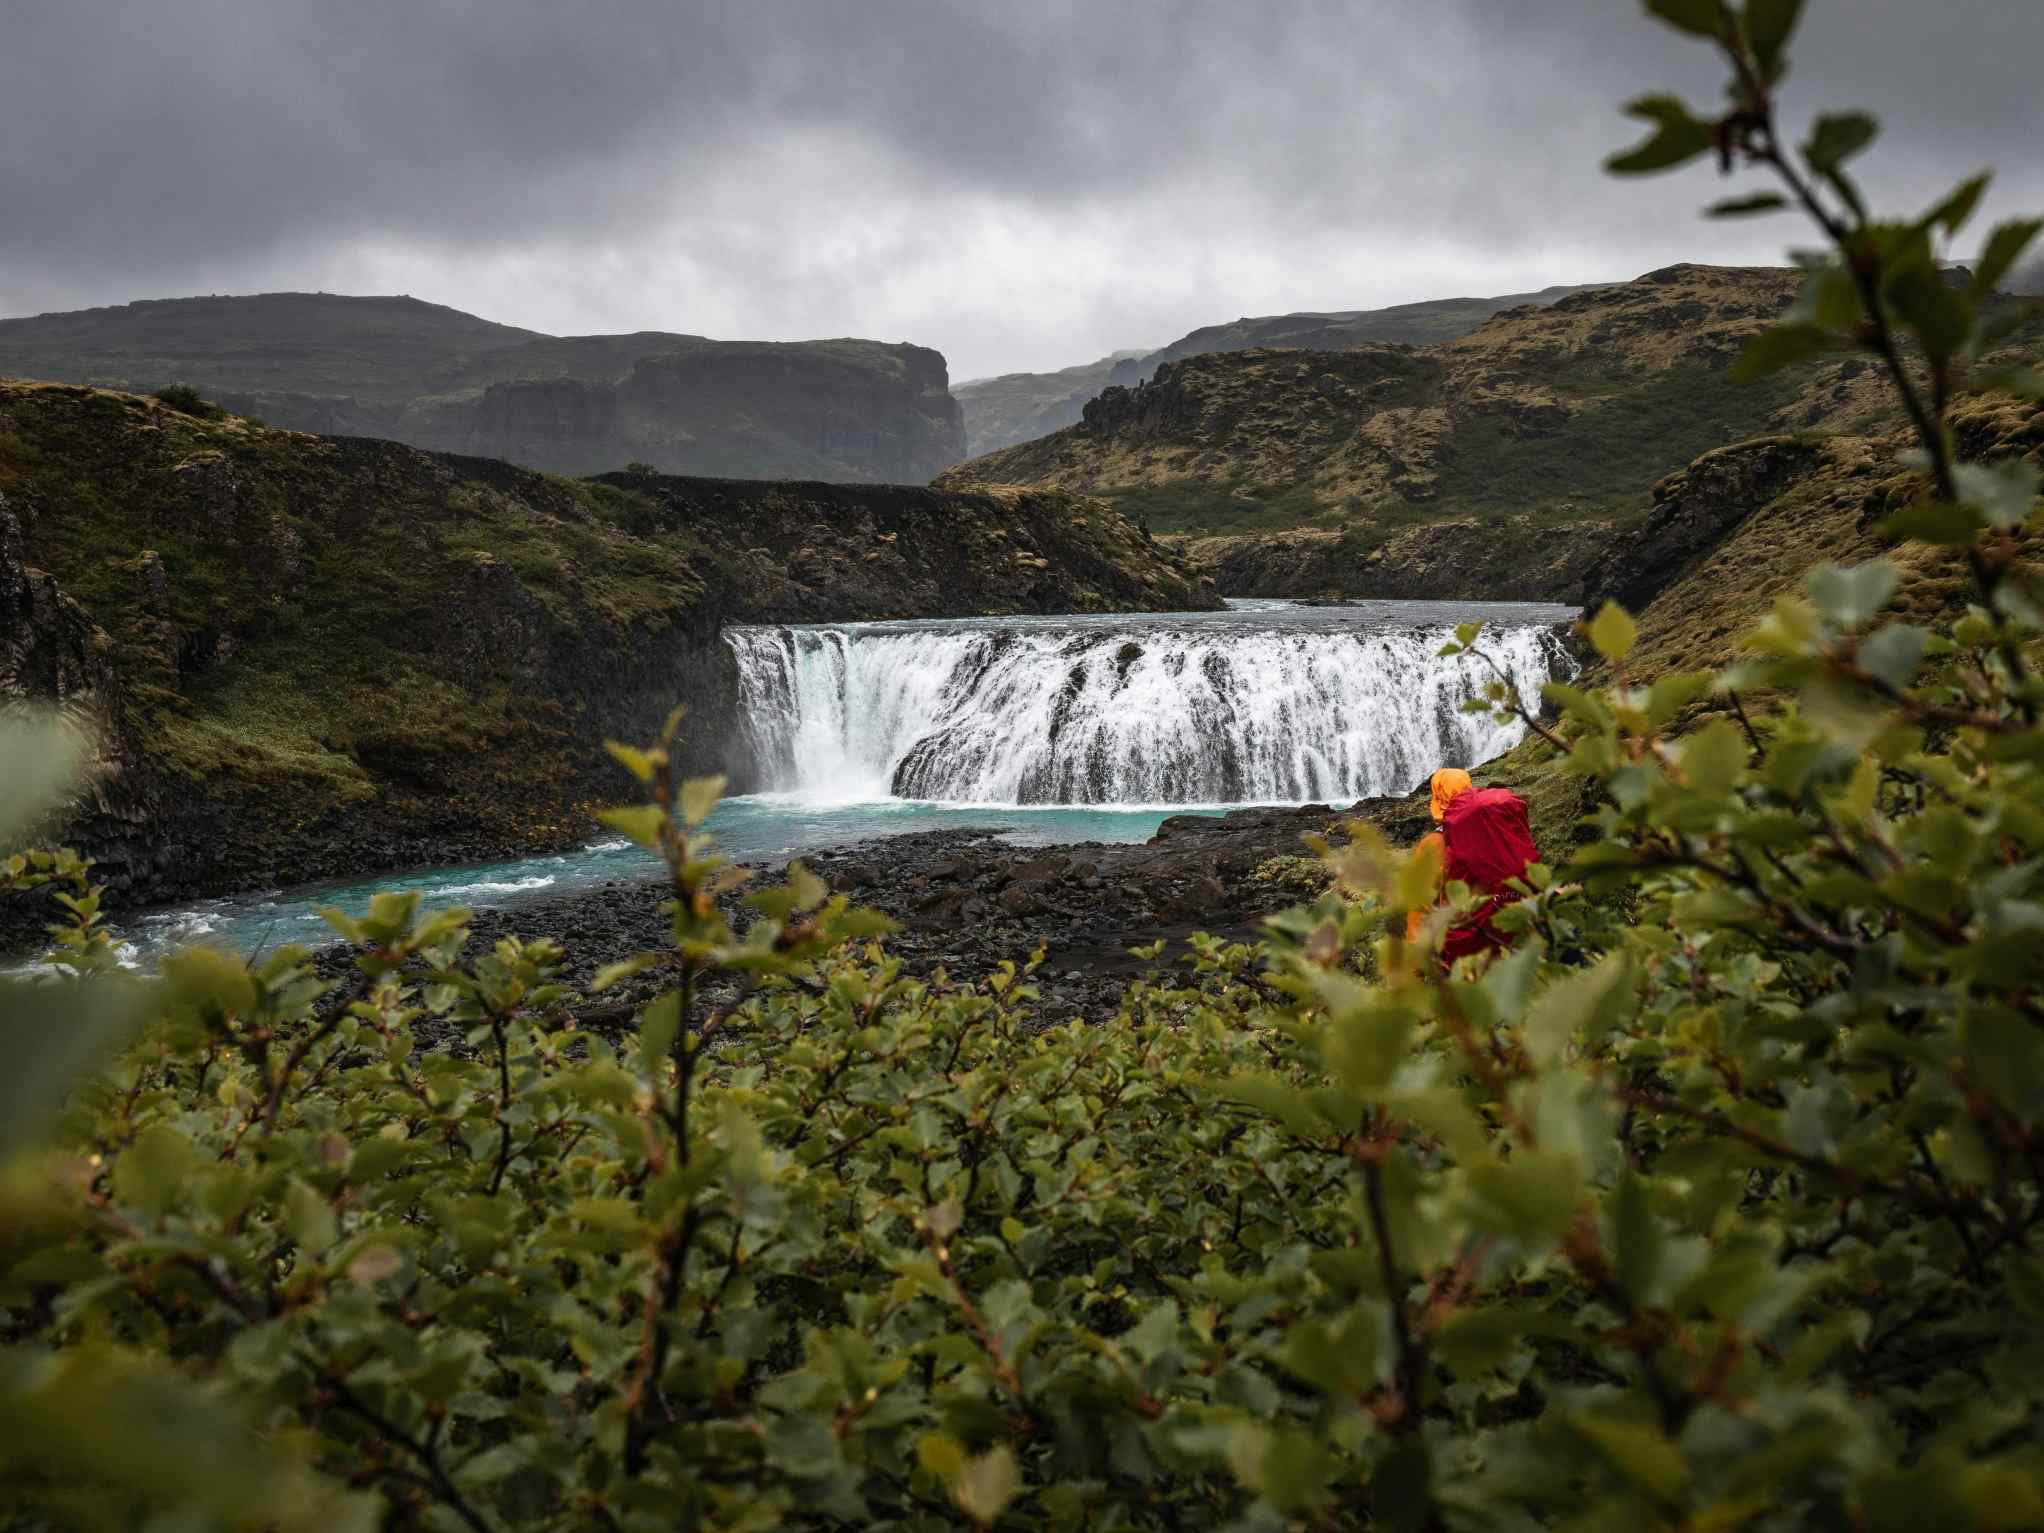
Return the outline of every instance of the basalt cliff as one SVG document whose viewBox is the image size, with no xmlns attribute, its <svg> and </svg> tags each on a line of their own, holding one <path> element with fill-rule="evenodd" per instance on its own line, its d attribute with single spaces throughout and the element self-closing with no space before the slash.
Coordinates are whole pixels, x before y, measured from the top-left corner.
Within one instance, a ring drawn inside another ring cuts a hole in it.
<svg viewBox="0 0 2044 1533">
<path fill-rule="evenodd" d="M 660 332 L 556 338 L 407 298 L 279 293 L 139 302 L 115 307 L 0 321 L 0 376 L 77 382 L 144 392 L 182 382 L 233 410 L 289 429 L 384 438 L 431 450 L 498 458 L 556 472 L 586 475 L 642 462 L 669 474 L 919 484 L 964 455 L 965 437 L 942 355 L 925 347 L 851 339 L 782 343 L 720 341 Z"/>
<path fill-rule="evenodd" d="M 688 769 L 728 771 L 742 788 L 750 766 L 737 725 L 726 623 L 1215 606 L 1216 598 L 1169 554 L 1105 505 L 1061 491 L 982 491 L 617 475 L 581 482 L 377 440 L 292 433 L 240 419 L 202 420 L 136 395 L 54 384 L 0 383 L 0 699 L 54 700 L 97 729 L 101 759 L 65 837 L 96 858 L 118 900 L 158 899 L 559 846 L 588 836 L 587 802 L 613 798 L 620 784 L 600 742 L 648 738 L 675 705 L 692 709 L 682 737 Z"/>
</svg>

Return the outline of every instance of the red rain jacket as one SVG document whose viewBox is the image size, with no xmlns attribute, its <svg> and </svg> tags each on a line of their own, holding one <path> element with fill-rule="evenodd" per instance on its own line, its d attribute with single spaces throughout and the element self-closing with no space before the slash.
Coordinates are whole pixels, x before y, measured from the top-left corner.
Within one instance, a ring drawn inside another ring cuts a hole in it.
<svg viewBox="0 0 2044 1533">
<path fill-rule="evenodd" d="M 1530 831 L 1527 806 L 1519 796 L 1505 789 L 1487 788 L 1466 790 L 1448 803 L 1441 827 L 1445 843 L 1444 882 L 1460 881 L 1491 896 L 1465 923 L 1447 931 L 1442 950 L 1446 962 L 1487 949 L 1504 950 L 1511 940 L 1491 927 L 1490 920 L 1497 910 L 1519 896 L 1506 885 L 1523 876 L 1526 867 L 1540 858 Z"/>
</svg>

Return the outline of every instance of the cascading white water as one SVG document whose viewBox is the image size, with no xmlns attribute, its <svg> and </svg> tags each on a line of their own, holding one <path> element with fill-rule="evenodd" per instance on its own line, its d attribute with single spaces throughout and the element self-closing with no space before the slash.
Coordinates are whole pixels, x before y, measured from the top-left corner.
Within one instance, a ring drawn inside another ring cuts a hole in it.
<svg viewBox="0 0 2044 1533">
<path fill-rule="evenodd" d="M 950 627 L 736 628 L 726 636 L 737 657 L 742 700 L 763 787 L 825 802 L 856 803 L 891 798 L 992 805 L 1340 802 L 1409 790 L 1438 765 L 1474 765 L 1516 744 L 1523 727 L 1460 711 L 1490 677 L 1479 661 L 1437 655 L 1452 627 L 1257 626 L 1195 622 L 1179 627 Z M 1490 629 L 1483 644 L 1530 700 L 1566 659 L 1550 628 Z"/>
</svg>

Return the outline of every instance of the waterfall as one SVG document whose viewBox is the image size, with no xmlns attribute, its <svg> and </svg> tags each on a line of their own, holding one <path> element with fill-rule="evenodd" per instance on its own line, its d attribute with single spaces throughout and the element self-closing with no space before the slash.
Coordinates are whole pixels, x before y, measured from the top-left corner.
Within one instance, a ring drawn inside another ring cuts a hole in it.
<svg viewBox="0 0 2044 1533">
<path fill-rule="evenodd" d="M 1452 627 L 1256 626 L 1234 622 L 1050 628 L 1029 625 L 746 627 L 727 631 L 739 670 L 741 699 L 764 789 L 851 804 L 891 798 L 992 805 L 1342 802 L 1408 791 L 1438 766 L 1478 764 L 1517 743 L 1523 726 L 1460 711 L 1490 676 L 1479 660 L 1439 657 Z M 1487 629 L 1484 645 L 1530 701 L 1568 660 L 1550 628 Z"/>
</svg>

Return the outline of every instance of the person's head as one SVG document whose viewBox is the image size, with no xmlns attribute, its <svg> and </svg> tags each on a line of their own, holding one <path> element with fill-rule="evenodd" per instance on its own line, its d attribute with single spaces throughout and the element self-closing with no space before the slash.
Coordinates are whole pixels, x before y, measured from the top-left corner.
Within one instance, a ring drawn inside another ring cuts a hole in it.
<svg viewBox="0 0 2044 1533">
<path fill-rule="evenodd" d="M 1436 770 L 1430 779 L 1431 793 L 1430 807 L 1432 818 L 1437 822 L 1443 821 L 1448 805 L 1458 796 L 1474 786 L 1468 771 L 1458 768 L 1448 767 Z"/>
</svg>

